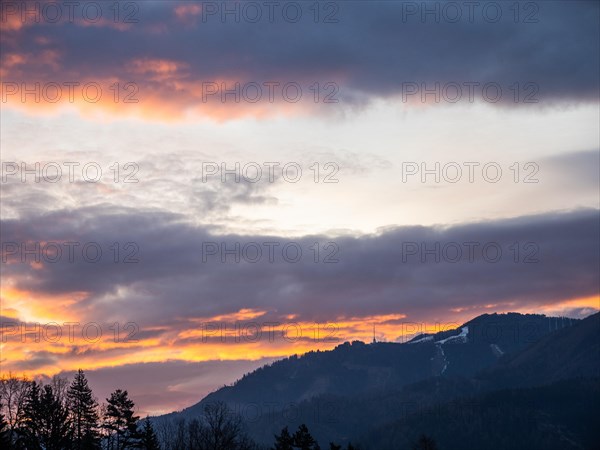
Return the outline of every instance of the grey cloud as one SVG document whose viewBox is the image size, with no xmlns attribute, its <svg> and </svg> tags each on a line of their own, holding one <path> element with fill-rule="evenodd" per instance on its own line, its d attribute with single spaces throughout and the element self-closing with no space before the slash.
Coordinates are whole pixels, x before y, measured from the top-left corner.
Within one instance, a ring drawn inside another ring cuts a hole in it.
<svg viewBox="0 0 600 450">
<path fill-rule="evenodd" d="M 59 355 L 55 354 L 51 352 L 43 351 L 31 351 L 29 354 L 27 359 L 19 361 L 12 362 L 12 365 L 15 370 L 22 370 L 26 371 L 31 370 L 35 370 L 50 364 L 56 364 L 59 360 Z"/>
<path fill-rule="evenodd" d="M 339 2 L 338 23 L 314 23 L 309 16 L 294 24 L 278 19 L 274 23 L 222 22 L 215 18 L 186 27 L 175 19 L 174 8 L 185 3 L 159 2 L 141 3 L 140 21 L 124 31 L 117 31 L 110 27 L 85 27 L 70 25 L 43 24 L 13 32 L 4 41 L 8 51 L 40 52 L 40 37 L 50 38 L 62 54 L 61 67 L 55 71 L 46 65 L 38 68 L 20 69 L 23 76 L 75 80 L 83 76 L 132 78 L 148 89 L 174 89 L 173 81 L 154 81 L 126 70 L 134 58 L 166 59 L 184 63 L 187 67 L 176 76 L 186 81 L 231 79 L 241 77 L 247 81 L 337 81 L 341 87 L 340 96 L 346 103 L 399 94 L 402 82 L 499 82 L 506 91 L 515 83 L 535 82 L 540 86 L 539 98 L 543 100 L 596 101 L 598 94 L 599 50 L 598 2 L 534 2 L 540 9 L 535 15 L 536 23 L 522 23 L 515 23 L 512 11 L 502 2 L 503 16 L 497 24 L 484 20 L 480 9 L 472 24 L 466 18 L 456 23 L 428 21 L 424 23 L 413 17 L 403 21 L 403 2 Z M 168 32 L 155 33 L 156 25 L 163 25 Z M 502 96 L 509 104 L 512 94 Z"/>
<path fill-rule="evenodd" d="M 563 181 L 562 185 L 564 189 L 587 189 L 591 192 L 596 192 L 600 197 L 600 174 L 598 170 L 600 166 L 600 149 L 595 149 L 551 156 L 540 161 L 540 171 L 546 172 L 544 178 L 553 180 L 557 179 Z"/>
<path fill-rule="evenodd" d="M 290 239 L 267 236 L 216 235 L 206 228 L 189 224 L 176 215 L 105 207 L 66 211 L 3 221 L 3 242 L 30 240 L 72 240 L 100 242 L 107 248 L 112 242 L 136 242 L 139 246 L 139 264 L 114 264 L 111 254 L 96 263 L 63 261 L 45 265 L 42 271 L 13 259 L 3 267 L 4 276 L 15 279 L 18 287 L 48 293 L 88 292 L 87 298 L 74 307 L 101 320 L 133 320 L 144 326 L 179 326 L 187 319 L 235 312 L 247 308 L 269 311 L 264 320 L 279 319 L 288 314 L 298 314 L 298 320 L 331 320 L 335 318 L 390 313 L 404 313 L 411 320 L 433 314 L 443 315 L 455 308 L 481 308 L 487 304 L 497 304 L 499 310 L 552 304 L 571 299 L 596 295 L 598 291 L 599 250 L 598 245 L 599 222 L 597 210 L 582 210 L 444 227 L 390 227 L 375 235 L 330 237 L 326 236 L 307 236 Z M 223 264 L 219 256 L 202 255 L 208 243 L 223 244 L 229 251 L 254 242 L 263 248 L 263 256 L 255 263 L 248 262 L 255 253 L 237 263 L 230 253 Z M 292 241 L 304 252 L 298 263 L 286 262 L 280 250 Z M 273 262 L 269 262 L 266 242 L 278 243 Z M 420 251 L 434 248 L 437 241 L 440 262 Z M 319 263 L 314 262 L 314 242 L 320 245 Z M 323 259 L 333 252 L 338 262 L 323 264 Z M 471 258 L 466 245 L 470 242 L 478 243 Z M 461 248 L 462 256 L 454 263 L 456 246 Z M 482 248 L 488 244 L 488 257 L 482 256 Z M 501 257 L 494 262 L 497 247 L 502 251 Z M 324 248 L 330 242 L 335 242 L 336 247 Z"/>
</svg>

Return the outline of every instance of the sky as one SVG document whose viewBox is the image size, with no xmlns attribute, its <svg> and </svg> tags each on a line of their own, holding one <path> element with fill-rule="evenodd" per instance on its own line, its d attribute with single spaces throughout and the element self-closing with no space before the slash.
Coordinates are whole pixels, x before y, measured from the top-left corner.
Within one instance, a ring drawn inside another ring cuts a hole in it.
<svg viewBox="0 0 600 450">
<path fill-rule="evenodd" d="M 345 341 L 375 339 L 401 342 L 418 333 L 454 328 L 479 314 L 511 311 L 583 318 L 599 309 L 600 5 L 596 2 L 394 2 L 390 1 L 210 2 L 139 1 L 135 2 L 8 2 L 2 2 L 0 43 L 1 117 L 1 372 L 45 378 L 84 369 L 101 402 L 114 388 L 128 389 L 141 414 L 160 414 L 190 406 L 208 393 L 273 360 L 313 350 L 328 350 Z"/>
</svg>

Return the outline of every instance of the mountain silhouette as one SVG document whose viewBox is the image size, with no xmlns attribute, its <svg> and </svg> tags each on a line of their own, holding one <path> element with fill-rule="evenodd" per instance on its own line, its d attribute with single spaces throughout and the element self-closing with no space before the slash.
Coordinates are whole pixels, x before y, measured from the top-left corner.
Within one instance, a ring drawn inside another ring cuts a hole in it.
<svg viewBox="0 0 600 450">
<path fill-rule="evenodd" d="M 295 355 L 262 367 L 238 380 L 234 385 L 219 389 L 187 409 L 154 420 L 190 419 L 199 416 L 206 405 L 223 401 L 244 420 L 252 438 L 265 445 L 272 443 L 273 435 L 287 425 L 292 429 L 305 422 L 318 442 L 336 441 L 341 443 L 362 441 L 365 448 L 401 448 L 409 442 L 398 437 L 400 431 L 412 439 L 414 433 L 434 434 L 440 444 L 452 439 L 452 431 L 437 423 L 437 419 L 455 423 L 455 419 L 449 420 L 457 406 L 464 412 L 466 404 L 476 403 L 482 410 L 469 410 L 474 417 L 487 417 L 492 423 L 472 428 L 491 442 L 499 437 L 485 428 L 493 425 L 493 414 L 503 414 L 507 421 L 497 420 L 499 429 L 511 434 L 510 429 L 524 417 L 532 417 L 531 409 L 540 414 L 545 413 L 551 430 L 566 430 L 563 436 L 550 442 L 574 442 L 572 449 L 589 442 L 596 436 L 578 428 L 571 419 L 553 416 L 550 399 L 555 398 L 565 403 L 560 411 L 570 411 L 572 417 L 579 417 L 573 406 L 576 400 L 586 402 L 597 398 L 600 362 L 598 339 L 600 328 L 600 313 L 581 320 L 527 314 L 510 313 L 481 315 L 453 329 L 433 334 L 421 334 L 405 343 L 380 342 L 368 344 L 358 341 L 344 343 L 329 351 L 310 352 L 302 356 Z M 539 436 L 532 431 L 527 436 L 529 448 L 545 448 L 530 446 Z M 509 439 L 503 449 L 524 448 Z M 572 392 L 572 402 L 560 396 L 561 389 Z M 499 406 L 495 402 L 499 399 L 513 399 Z M 514 389 L 531 389 L 521 395 Z M 473 448 L 481 444 L 474 437 Z M 524 397 L 529 403 L 520 402 Z"/>
</svg>

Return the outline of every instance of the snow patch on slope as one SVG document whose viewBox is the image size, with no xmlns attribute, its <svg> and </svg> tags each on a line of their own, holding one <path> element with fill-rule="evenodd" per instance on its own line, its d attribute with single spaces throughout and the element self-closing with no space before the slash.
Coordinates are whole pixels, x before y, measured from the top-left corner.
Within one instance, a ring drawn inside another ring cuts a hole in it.
<svg viewBox="0 0 600 450">
<path fill-rule="evenodd" d="M 440 350 L 442 358 L 444 359 L 444 366 L 441 371 L 440 374 L 440 375 L 444 373 L 446 370 L 448 366 L 449 362 L 446 358 L 444 351 L 441 345 L 437 345 L 437 348 Z"/>
<path fill-rule="evenodd" d="M 461 333 L 458 335 L 449 337 L 436 342 L 436 344 L 443 344 L 447 342 L 455 340 L 459 340 L 464 343 L 466 343 L 468 339 L 469 326 L 468 328 L 468 326 L 461 328 Z"/>
<path fill-rule="evenodd" d="M 496 344 L 490 344 L 490 346 L 492 350 L 497 357 L 504 355 L 504 351 L 502 351 L 500 347 Z"/>
<path fill-rule="evenodd" d="M 411 344 L 426 342 L 431 341 L 433 340 L 433 336 L 425 336 L 425 337 L 418 339 L 419 340 L 408 342 Z"/>
</svg>

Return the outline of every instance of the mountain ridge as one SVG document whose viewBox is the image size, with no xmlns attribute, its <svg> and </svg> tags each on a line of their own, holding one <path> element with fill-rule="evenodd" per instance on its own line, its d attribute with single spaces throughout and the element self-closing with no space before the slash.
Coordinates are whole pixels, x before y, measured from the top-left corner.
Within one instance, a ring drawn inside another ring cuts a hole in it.
<svg viewBox="0 0 600 450">
<path fill-rule="evenodd" d="M 557 318 L 536 314 L 505 313 L 480 315 L 454 329 L 432 334 L 421 334 L 404 343 L 388 342 L 364 343 L 360 341 L 345 342 L 328 351 L 309 352 L 301 356 L 293 355 L 260 368 L 244 376 L 233 384 L 212 392 L 197 403 L 179 412 L 158 417 L 164 419 L 188 419 L 199 416 L 205 406 L 214 402 L 224 402 L 235 412 L 241 415 L 252 431 L 251 435 L 259 443 L 267 444 L 283 426 L 307 423 L 317 439 L 347 442 L 366 432 L 363 417 L 365 411 L 374 425 L 388 421 L 390 417 L 409 417 L 409 413 L 461 398 L 485 395 L 491 390 L 516 386 L 514 372 L 523 361 L 539 361 L 537 355 L 556 338 L 567 339 L 561 347 L 569 348 L 582 340 L 588 342 L 598 335 L 595 326 L 587 325 L 600 319 L 600 312 L 583 320 Z M 588 368 L 564 375 L 583 374 L 594 376 L 598 358 L 594 353 Z M 561 380 L 560 376 L 548 376 L 546 382 Z M 581 335 L 579 340 L 567 337 L 573 335 Z M 596 351 L 592 343 L 585 347 Z M 530 370 L 541 370 L 539 365 Z M 528 352 L 534 356 L 525 359 Z"/>
</svg>

